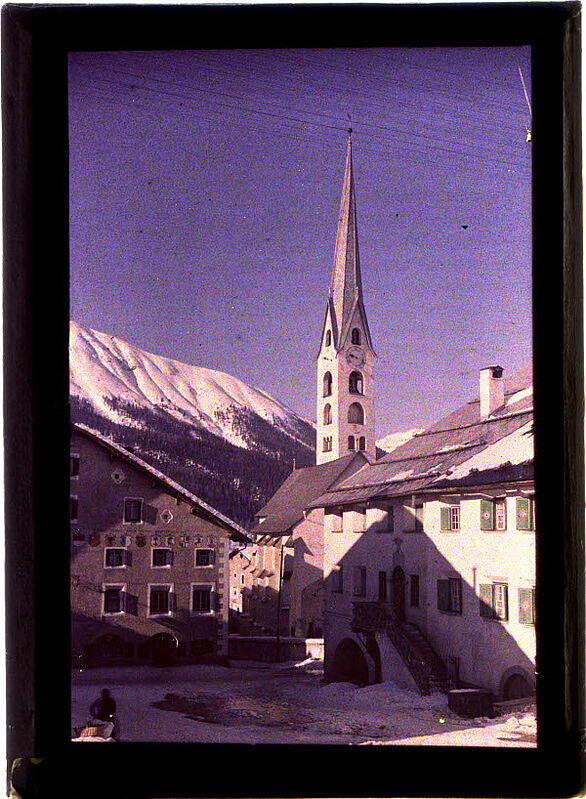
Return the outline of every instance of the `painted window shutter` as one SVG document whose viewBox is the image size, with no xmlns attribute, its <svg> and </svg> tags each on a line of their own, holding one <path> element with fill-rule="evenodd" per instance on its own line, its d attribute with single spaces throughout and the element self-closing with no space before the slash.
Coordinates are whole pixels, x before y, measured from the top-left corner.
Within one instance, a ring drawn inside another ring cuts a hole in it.
<svg viewBox="0 0 586 799">
<path fill-rule="evenodd" d="M 519 588 L 519 622 L 526 624 L 534 624 L 534 593 L 533 589 Z"/>
<path fill-rule="evenodd" d="M 480 530 L 494 530 L 494 509 L 494 502 L 490 500 L 481 500 L 480 507 Z"/>
<path fill-rule="evenodd" d="M 531 529 L 531 501 L 527 498 L 518 498 L 516 500 L 516 525 L 518 530 L 527 530 Z"/>
<path fill-rule="evenodd" d="M 437 580 L 437 605 L 439 610 L 444 611 L 448 611 L 450 608 L 450 589 L 449 580 Z"/>
<path fill-rule="evenodd" d="M 446 507 L 442 507 L 440 514 L 440 530 L 451 530 L 451 523 L 450 508 Z"/>
<path fill-rule="evenodd" d="M 494 618 L 493 601 L 493 592 L 491 584 L 481 584 L 479 587 L 479 602 L 480 616 L 486 618 Z"/>
</svg>

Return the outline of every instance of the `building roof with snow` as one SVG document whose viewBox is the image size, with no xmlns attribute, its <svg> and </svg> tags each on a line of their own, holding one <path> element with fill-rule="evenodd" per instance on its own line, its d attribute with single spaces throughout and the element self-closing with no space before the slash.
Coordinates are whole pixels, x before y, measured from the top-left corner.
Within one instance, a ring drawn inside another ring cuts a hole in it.
<svg viewBox="0 0 586 799">
<path fill-rule="evenodd" d="M 501 402 L 488 414 L 482 415 L 480 396 L 432 425 L 374 463 L 366 465 L 360 470 L 310 502 L 309 507 L 322 507 L 436 490 L 447 491 L 465 487 L 533 479 L 533 405 L 532 372 L 528 370 L 502 382 Z M 501 375 L 495 371 L 495 383 Z M 496 371 L 501 367 L 489 367 Z"/>
<path fill-rule="evenodd" d="M 356 452 L 335 460 L 318 465 L 294 470 L 268 502 L 256 515 L 261 520 L 252 528 L 252 532 L 264 536 L 287 535 L 295 525 L 304 518 L 304 510 L 318 497 L 330 488 L 354 464 L 369 463 L 363 452 Z"/>
<path fill-rule="evenodd" d="M 189 503 L 206 517 L 211 517 L 217 523 L 229 531 L 231 540 L 246 543 L 251 542 L 248 533 L 239 525 L 157 469 L 147 463 L 135 454 L 102 434 L 80 423 L 71 423 L 72 432 L 82 435 L 107 449 L 122 460 L 145 472 L 162 486 L 165 490 Z"/>
</svg>

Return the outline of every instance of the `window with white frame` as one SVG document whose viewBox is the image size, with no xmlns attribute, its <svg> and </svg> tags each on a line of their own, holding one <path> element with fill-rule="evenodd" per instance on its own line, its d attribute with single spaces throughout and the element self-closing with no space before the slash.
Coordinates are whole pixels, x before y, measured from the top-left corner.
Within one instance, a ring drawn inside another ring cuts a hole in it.
<svg viewBox="0 0 586 799">
<path fill-rule="evenodd" d="M 446 506 L 442 506 L 440 510 L 440 529 L 443 531 L 456 531 L 460 530 L 460 505 L 448 505 Z"/>
<path fill-rule="evenodd" d="M 214 549 L 206 548 L 195 548 L 195 567 L 204 567 L 213 566 L 215 563 L 215 556 L 216 554 Z"/>
<path fill-rule="evenodd" d="M 141 523 L 143 514 L 143 500 L 140 498 L 126 498 L 124 501 L 124 514 L 123 518 L 125 523 Z"/>
<path fill-rule="evenodd" d="M 487 619 L 508 620 L 508 585 L 504 582 L 496 581 L 492 583 L 479 584 L 479 604 L 480 616 Z"/>
<path fill-rule="evenodd" d="M 104 568 L 116 568 L 125 567 L 127 564 L 127 560 L 126 556 L 127 550 L 122 547 L 106 547 L 104 551 Z"/>
<path fill-rule="evenodd" d="M 480 529 L 490 531 L 505 531 L 507 526 L 506 515 L 506 501 L 503 497 L 498 499 L 484 499 L 480 501 Z"/>
<path fill-rule="evenodd" d="M 151 551 L 152 564 L 152 568 L 171 567 L 173 562 L 173 552 L 171 548 L 153 547 Z"/>
<path fill-rule="evenodd" d="M 173 594 L 173 586 L 169 584 L 164 585 L 149 585 L 148 605 L 149 611 L 149 615 L 170 615 L 173 611 L 173 604 L 172 600 Z"/>
<path fill-rule="evenodd" d="M 103 614 L 106 615 L 120 614 L 124 612 L 124 599 L 125 585 L 118 584 L 114 585 L 110 584 L 105 584 L 103 587 Z"/>
<path fill-rule="evenodd" d="M 208 584 L 192 584 L 191 611 L 194 613 L 211 613 L 213 610 L 212 598 L 213 592 L 213 586 Z"/>
<path fill-rule="evenodd" d="M 446 579 L 439 579 L 437 582 L 437 606 L 439 611 L 455 614 L 462 614 L 462 580 L 458 577 L 451 577 Z"/>
</svg>

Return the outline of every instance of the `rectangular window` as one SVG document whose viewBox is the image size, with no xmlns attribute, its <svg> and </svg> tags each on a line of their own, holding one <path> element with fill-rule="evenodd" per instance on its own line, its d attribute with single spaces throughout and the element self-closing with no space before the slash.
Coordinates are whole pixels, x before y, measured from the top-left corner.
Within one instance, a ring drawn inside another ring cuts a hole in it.
<svg viewBox="0 0 586 799">
<path fill-rule="evenodd" d="M 385 571 L 379 571 L 378 576 L 378 585 L 379 601 L 387 601 L 387 575 Z"/>
<path fill-rule="evenodd" d="M 171 567 L 173 560 L 173 551 L 168 548 L 152 548 L 152 567 Z"/>
<path fill-rule="evenodd" d="M 343 593 L 344 589 L 343 568 L 342 564 L 333 567 L 331 574 L 332 578 L 332 593 Z"/>
<path fill-rule="evenodd" d="M 419 589 L 420 591 L 419 577 L 418 575 L 410 575 L 410 607 L 419 607 Z"/>
<path fill-rule="evenodd" d="M 215 564 L 215 550 L 211 549 L 199 548 L 195 550 L 195 567 L 202 567 L 211 566 Z"/>
<path fill-rule="evenodd" d="M 197 613 L 210 613 L 212 609 L 212 586 L 203 586 L 199 585 L 197 586 L 193 586 L 192 591 L 192 612 Z"/>
<path fill-rule="evenodd" d="M 480 529 L 490 531 L 496 530 L 501 531 L 506 530 L 506 503 L 505 499 L 497 499 L 493 500 L 481 500 L 480 505 Z"/>
<path fill-rule="evenodd" d="M 390 533 L 394 532 L 394 506 L 390 505 L 387 509 L 386 524 L 386 531 Z"/>
<path fill-rule="evenodd" d="M 479 587 L 479 604 L 480 616 L 484 618 L 491 619 L 508 620 L 508 584 L 497 582 L 496 583 L 482 584 Z"/>
<path fill-rule="evenodd" d="M 138 523 L 142 521 L 142 500 L 129 498 L 124 500 L 124 522 L 129 523 Z"/>
<path fill-rule="evenodd" d="M 78 521 L 78 514 L 79 504 L 77 496 L 70 496 L 70 521 Z"/>
<path fill-rule="evenodd" d="M 534 499 L 531 497 L 516 497 L 516 526 L 518 530 L 534 530 Z"/>
<path fill-rule="evenodd" d="M 518 617 L 519 623 L 534 625 L 535 623 L 535 588 L 519 588 L 518 592 L 519 606 Z"/>
<path fill-rule="evenodd" d="M 76 478 L 79 476 L 80 462 L 80 456 L 76 454 L 70 454 L 70 478 Z"/>
<path fill-rule="evenodd" d="M 460 528 L 460 508 L 458 504 L 453 506 L 445 506 L 440 508 L 440 529 L 444 531 L 458 531 Z"/>
<path fill-rule="evenodd" d="M 103 614 L 115 614 L 123 612 L 123 596 L 124 586 L 120 585 L 108 585 L 103 587 Z"/>
<path fill-rule="evenodd" d="M 365 597 L 366 595 L 366 568 L 362 566 L 354 567 L 354 573 L 353 594 L 354 596 Z"/>
<path fill-rule="evenodd" d="M 416 503 L 414 507 L 414 520 L 415 532 L 422 532 L 424 528 L 424 508 L 423 503 Z"/>
<path fill-rule="evenodd" d="M 172 609 L 171 602 L 171 585 L 156 585 L 154 586 L 150 586 L 149 595 L 149 615 L 169 615 Z"/>
<path fill-rule="evenodd" d="M 437 581 L 437 604 L 438 610 L 448 613 L 458 614 L 462 614 L 462 583 L 461 578 L 450 578 L 446 579 L 441 579 Z"/>
<path fill-rule="evenodd" d="M 108 548 L 105 549 L 104 567 L 111 568 L 124 567 L 126 564 L 126 550 L 123 548 Z"/>
</svg>

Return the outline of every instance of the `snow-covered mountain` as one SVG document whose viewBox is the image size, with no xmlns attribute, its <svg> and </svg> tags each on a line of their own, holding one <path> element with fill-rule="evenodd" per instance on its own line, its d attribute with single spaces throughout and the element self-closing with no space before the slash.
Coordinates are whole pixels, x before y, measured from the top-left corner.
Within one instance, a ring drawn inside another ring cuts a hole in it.
<svg viewBox="0 0 586 799">
<path fill-rule="evenodd" d="M 260 389 L 251 387 L 230 375 L 145 352 L 118 338 L 83 327 L 72 321 L 70 325 L 70 398 L 72 418 L 112 437 L 117 443 L 134 448 L 140 456 L 237 521 L 246 523 L 284 480 L 294 466 L 307 466 L 314 462 L 315 428 L 279 401 Z"/>
<path fill-rule="evenodd" d="M 233 422 L 239 411 L 245 410 L 281 428 L 305 446 L 309 446 L 307 440 L 307 423 L 281 402 L 258 388 L 252 388 L 236 378 L 222 372 L 187 364 L 143 351 L 118 338 L 97 331 L 85 329 L 71 320 L 70 325 L 70 394 L 88 400 L 104 417 L 116 422 L 137 423 L 125 411 L 125 404 L 154 410 L 163 410 L 171 416 L 207 430 L 238 446 L 250 448 L 251 443 L 243 427 Z"/>
</svg>

